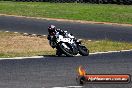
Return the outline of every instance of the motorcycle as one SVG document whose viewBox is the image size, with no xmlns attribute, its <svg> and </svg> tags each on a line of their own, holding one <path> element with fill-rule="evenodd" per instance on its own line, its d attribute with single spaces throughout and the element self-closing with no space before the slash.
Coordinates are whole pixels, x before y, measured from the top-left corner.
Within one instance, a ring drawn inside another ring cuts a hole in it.
<svg viewBox="0 0 132 88">
<path fill-rule="evenodd" d="M 88 56 L 89 54 L 89 50 L 83 45 L 82 45 L 80 40 L 76 40 L 73 35 L 72 35 L 69 33 L 65 32 L 65 36 L 59 34 L 59 33 L 55 35 L 55 39 L 54 37 L 56 45 L 55 49 L 56 48 L 57 49 L 56 54 L 57 56 L 61 56 L 63 54 L 67 56 L 71 56 L 69 57 L 74 56 L 78 54 L 79 54 L 83 56 Z"/>
</svg>

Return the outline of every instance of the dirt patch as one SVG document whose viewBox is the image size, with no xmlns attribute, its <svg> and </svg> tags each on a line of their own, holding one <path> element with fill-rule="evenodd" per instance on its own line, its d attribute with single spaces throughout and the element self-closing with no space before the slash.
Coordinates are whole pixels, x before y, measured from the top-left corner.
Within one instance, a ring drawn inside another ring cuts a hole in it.
<svg viewBox="0 0 132 88">
<path fill-rule="evenodd" d="M 45 36 L 45 38 L 40 38 L 35 36 L 33 37 L 20 35 L 20 34 L 4 33 L 5 34 L 1 34 L 0 43 L 1 41 L 0 48 L 0 53 L 9 54 L 13 56 L 15 56 L 13 55 L 17 56 L 17 54 L 21 56 L 21 55 L 26 54 L 24 55 L 29 56 L 33 54 L 34 53 L 40 53 L 40 51 L 42 55 L 43 52 L 47 52 L 50 51 L 48 52 L 55 51 L 49 46 L 48 41 Z"/>
</svg>

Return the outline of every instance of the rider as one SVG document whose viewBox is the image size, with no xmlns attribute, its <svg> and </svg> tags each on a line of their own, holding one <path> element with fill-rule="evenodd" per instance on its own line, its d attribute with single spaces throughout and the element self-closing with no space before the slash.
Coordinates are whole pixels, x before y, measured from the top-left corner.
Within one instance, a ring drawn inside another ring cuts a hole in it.
<svg viewBox="0 0 132 88">
<path fill-rule="evenodd" d="M 56 42 L 55 44 L 56 37 L 54 36 L 58 33 L 61 35 L 65 36 L 66 32 L 60 29 L 57 29 L 54 25 L 50 25 L 48 28 L 49 35 L 48 35 L 47 39 L 48 39 L 50 44 L 52 48 L 55 48 L 56 46 Z"/>
<path fill-rule="evenodd" d="M 57 29 L 54 25 L 50 25 L 48 28 L 49 35 L 48 35 L 47 39 L 48 39 L 50 44 L 52 48 L 55 48 L 56 46 L 55 39 L 56 39 L 55 35 L 58 33 L 61 35 L 65 35 L 65 32 L 62 30 L 61 29 Z"/>
<path fill-rule="evenodd" d="M 53 35 L 52 36 L 56 35 L 57 32 L 59 32 L 59 34 L 64 35 L 65 33 L 63 30 L 59 29 L 57 29 L 54 25 L 50 25 L 48 28 L 49 35 Z"/>
</svg>

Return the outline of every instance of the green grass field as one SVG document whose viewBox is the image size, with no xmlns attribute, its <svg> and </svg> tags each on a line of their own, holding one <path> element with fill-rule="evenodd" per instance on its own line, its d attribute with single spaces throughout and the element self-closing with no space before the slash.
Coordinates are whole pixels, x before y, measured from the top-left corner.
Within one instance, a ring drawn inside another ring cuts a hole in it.
<svg viewBox="0 0 132 88">
<path fill-rule="evenodd" d="M 0 2 L 0 13 L 3 14 L 19 15 L 26 16 L 36 17 L 53 18 L 60 18 L 76 20 L 96 21 L 99 22 L 108 22 L 121 23 L 125 23 L 132 24 L 132 5 L 123 5 L 105 4 L 99 4 L 101 5 L 95 4 L 88 4 L 70 3 L 54 3 L 36 2 Z"/>
</svg>

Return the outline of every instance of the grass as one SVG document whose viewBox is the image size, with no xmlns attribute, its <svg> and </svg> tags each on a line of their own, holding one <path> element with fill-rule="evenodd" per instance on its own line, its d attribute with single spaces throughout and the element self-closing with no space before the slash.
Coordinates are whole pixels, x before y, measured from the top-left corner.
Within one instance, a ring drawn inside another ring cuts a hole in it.
<svg viewBox="0 0 132 88">
<path fill-rule="evenodd" d="M 0 13 L 3 14 L 7 14 L 18 15 L 34 17 L 54 18 L 60 18 L 76 20 L 96 21 L 103 22 L 123 23 L 125 23 L 132 24 L 132 5 L 123 5 L 105 4 L 99 4 L 101 5 L 96 4 L 92 4 L 68 3 L 54 3 L 36 2 L 0 2 Z"/>
<path fill-rule="evenodd" d="M 127 50 L 132 49 L 132 43 L 120 42 L 115 41 L 107 40 L 93 41 L 83 40 L 83 44 L 88 48 L 89 48 L 90 52 L 94 53 L 95 52 L 101 52 L 114 51 Z"/>
<path fill-rule="evenodd" d="M 1 59 L 3 57 L 11 57 L 28 56 L 45 55 L 55 55 L 55 49 L 53 49 L 49 46 L 48 41 L 46 38 L 46 37 L 41 38 L 34 36 L 35 37 L 28 36 L 24 36 L 20 34 L 10 33 L 11 32 L 6 33 L 4 32 L 0 32 L 0 55 Z M 109 51 L 120 50 L 132 49 L 132 43 L 119 42 L 115 42 L 107 40 L 94 41 L 82 40 L 84 41 L 82 41 L 84 45 L 86 45 L 87 48 L 89 48 L 90 52 Z"/>
</svg>

